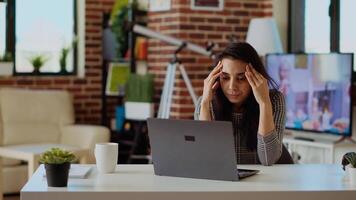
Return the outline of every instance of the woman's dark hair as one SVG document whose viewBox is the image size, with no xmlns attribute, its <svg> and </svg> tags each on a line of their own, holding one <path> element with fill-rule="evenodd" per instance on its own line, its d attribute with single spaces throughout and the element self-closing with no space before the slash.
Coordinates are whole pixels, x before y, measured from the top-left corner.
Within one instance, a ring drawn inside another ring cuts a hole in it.
<svg viewBox="0 0 356 200">
<path fill-rule="evenodd" d="M 273 89 L 277 88 L 275 83 L 272 79 L 267 73 L 259 56 L 255 49 L 248 43 L 241 42 L 239 43 L 230 43 L 217 57 L 216 63 L 221 60 L 225 58 L 236 60 L 240 60 L 247 63 L 250 63 L 255 70 L 260 73 L 263 77 L 267 79 L 269 84 Z M 257 147 L 257 134 L 259 122 L 259 106 L 254 96 L 252 90 L 250 96 L 248 96 L 243 105 L 243 116 L 242 123 L 239 123 L 240 128 L 247 138 L 247 147 L 251 150 L 255 150 Z M 222 90 L 220 86 L 216 92 L 212 101 L 213 105 L 213 109 L 215 116 L 215 120 L 228 121 L 232 121 L 232 117 L 233 107 L 232 103 L 227 99 Z"/>
</svg>

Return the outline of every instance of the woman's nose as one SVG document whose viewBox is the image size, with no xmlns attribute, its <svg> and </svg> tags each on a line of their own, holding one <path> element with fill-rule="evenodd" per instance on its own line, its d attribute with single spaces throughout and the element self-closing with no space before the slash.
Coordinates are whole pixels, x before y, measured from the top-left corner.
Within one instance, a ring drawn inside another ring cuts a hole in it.
<svg viewBox="0 0 356 200">
<path fill-rule="evenodd" d="M 229 83 L 229 89 L 236 89 L 236 81 L 232 80 L 230 80 Z"/>
</svg>

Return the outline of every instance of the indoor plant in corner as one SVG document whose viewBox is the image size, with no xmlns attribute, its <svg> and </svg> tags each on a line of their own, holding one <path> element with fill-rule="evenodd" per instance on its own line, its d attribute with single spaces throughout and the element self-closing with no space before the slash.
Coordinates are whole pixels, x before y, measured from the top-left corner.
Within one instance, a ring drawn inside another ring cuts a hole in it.
<svg viewBox="0 0 356 200">
<path fill-rule="evenodd" d="M 343 156 L 342 161 L 342 162 L 343 167 L 344 171 L 346 166 L 346 172 L 349 179 L 352 185 L 356 185 L 356 153 L 354 152 L 351 152 L 347 153 Z"/>
<path fill-rule="evenodd" d="M 68 182 L 68 178 L 70 166 L 71 162 L 75 161 L 76 159 L 75 155 L 72 153 L 68 151 L 63 150 L 59 148 L 51 148 L 51 149 L 43 153 L 40 157 L 40 162 L 44 164 L 45 166 L 47 181 L 48 186 L 51 187 L 66 187 Z"/>
</svg>

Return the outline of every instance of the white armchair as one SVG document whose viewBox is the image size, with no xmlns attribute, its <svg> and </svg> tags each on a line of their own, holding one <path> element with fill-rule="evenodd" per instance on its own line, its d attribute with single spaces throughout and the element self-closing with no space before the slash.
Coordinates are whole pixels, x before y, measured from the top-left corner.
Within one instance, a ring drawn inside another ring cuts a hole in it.
<svg viewBox="0 0 356 200">
<path fill-rule="evenodd" d="M 71 146 L 76 148 L 89 149 L 89 155 L 81 159 L 81 162 L 88 163 L 94 163 L 93 151 L 95 143 L 108 142 L 110 138 L 109 130 L 105 127 L 93 125 L 74 125 L 75 120 L 72 96 L 66 91 L 42 90 L 33 90 L 4 88 L 0 90 L 0 148 L 10 148 L 19 145 L 27 145 L 60 144 Z M 2 158 L 2 162 L 0 167 L 2 179 L 0 185 L 3 193 L 18 193 L 27 180 L 27 165 L 23 161 L 5 158 Z"/>
</svg>

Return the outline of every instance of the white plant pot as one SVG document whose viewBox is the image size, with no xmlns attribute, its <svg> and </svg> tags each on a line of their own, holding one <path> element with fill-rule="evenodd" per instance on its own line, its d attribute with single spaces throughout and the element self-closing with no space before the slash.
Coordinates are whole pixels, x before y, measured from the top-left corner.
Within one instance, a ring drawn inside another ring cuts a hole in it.
<svg viewBox="0 0 356 200">
<path fill-rule="evenodd" d="M 348 176 L 349 181 L 351 184 L 352 185 L 356 185 L 356 168 L 354 168 L 350 165 L 347 165 L 346 168 L 347 178 Z"/>
<path fill-rule="evenodd" d="M 148 120 L 146 119 L 154 116 L 154 105 L 153 103 L 135 102 L 125 102 L 125 117 L 126 119 L 137 120 Z"/>
<path fill-rule="evenodd" d="M 0 62 L 0 76 L 11 76 L 13 73 L 13 63 L 11 62 Z"/>
</svg>

